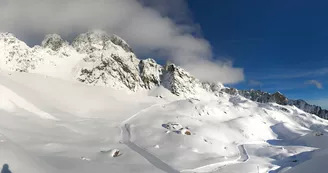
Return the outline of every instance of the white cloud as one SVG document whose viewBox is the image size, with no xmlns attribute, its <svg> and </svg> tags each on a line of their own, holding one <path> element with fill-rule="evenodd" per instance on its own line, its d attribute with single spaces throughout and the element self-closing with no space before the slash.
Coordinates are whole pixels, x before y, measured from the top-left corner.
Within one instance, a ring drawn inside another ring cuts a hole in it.
<svg viewBox="0 0 328 173">
<path fill-rule="evenodd" d="M 197 24 L 193 23 L 185 0 L 160 0 L 156 1 L 144 0 L 96 0 L 94 1 L 86 0 L 0 0 L 0 31 L 12 32 L 23 40 L 31 44 L 39 43 L 44 35 L 50 33 L 57 33 L 68 39 L 82 32 L 93 29 L 103 29 L 110 33 L 119 35 L 127 41 L 140 56 L 149 55 L 150 53 L 170 59 L 183 67 L 187 68 L 192 74 L 204 80 L 215 81 L 220 81 L 224 83 L 235 83 L 244 79 L 243 70 L 239 68 L 235 68 L 230 64 L 223 63 L 222 61 L 214 61 L 212 56 L 211 47 L 207 40 L 199 37 L 199 28 L 197 28 Z"/>
<path fill-rule="evenodd" d="M 320 81 L 314 80 L 308 80 L 310 81 L 306 81 L 305 83 L 310 85 L 314 85 L 319 89 L 323 89 L 323 87 L 322 83 L 318 82 Z"/>
<path fill-rule="evenodd" d="M 220 82 L 227 84 L 231 84 L 244 80 L 243 69 L 239 68 L 233 68 L 231 64 L 232 63 L 228 63 L 220 61 L 213 61 L 215 62 L 205 59 L 195 59 L 188 62 L 183 62 L 184 66 L 185 69 L 189 72 L 196 75 L 194 76 L 205 81 L 213 81 L 213 79 L 220 79 Z"/>
</svg>

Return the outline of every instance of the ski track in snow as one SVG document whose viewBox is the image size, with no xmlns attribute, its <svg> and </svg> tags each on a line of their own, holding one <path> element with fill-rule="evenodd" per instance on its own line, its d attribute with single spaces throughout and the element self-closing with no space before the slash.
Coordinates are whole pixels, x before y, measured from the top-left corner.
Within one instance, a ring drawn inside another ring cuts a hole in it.
<svg viewBox="0 0 328 173">
<path fill-rule="evenodd" d="M 145 112 L 153 107 L 161 105 L 162 104 L 156 104 L 144 109 L 133 115 L 129 118 L 122 122 L 121 127 L 120 125 L 121 131 L 121 135 L 122 141 L 126 146 L 140 155 L 144 158 L 150 163 L 154 166 L 163 171 L 169 173 L 178 173 L 180 172 L 169 165 L 164 162 L 154 155 L 150 153 L 144 149 L 135 144 L 136 143 L 131 142 L 130 137 L 131 137 L 130 126 L 130 125 L 126 123 L 133 118 L 137 116 L 143 112 Z"/>
<path fill-rule="evenodd" d="M 130 141 L 131 135 L 130 128 L 130 124 L 127 122 L 136 117 L 142 113 L 147 111 L 154 107 L 162 105 L 163 104 L 154 104 L 138 112 L 122 122 L 120 127 L 121 129 L 121 135 L 122 143 L 126 145 L 129 148 L 137 153 L 144 158 L 150 163 L 154 166 L 163 171 L 169 173 L 193 172 L 213 172 L 218 170 L 224 167 L 229 165 L 247 162 L 249 160 L 249 156 L 247 152 L 244 144 L 241 144 L 237 146 L 237 147 L 239 151 L 239 155 L 238 159 L 229 161 L 221 162 L 216 163 L 203 166 L 193 169 L 179 171 L 175 169 L 154 155 L 134 143 Z"/>
<path fill-rule="evenodd" d="M 203 166 L 194 169 L 184 170 L 180 172 L 191 173 L 207 173 L 214 172 L 220 169 L 229 165 L 230 165 L 247 162 L 249 159 L 250 158 L 246 150 L 245 145 L 246 144 L 241 144 L 237 146 L 237 147 L 239 151 L 239 155 L 238 159 L 234 160 L 225 161 L 223 162 L 219 162 Z"/>
<path fill-rule="evenodd" d="M 239 157 L 238 162 L 245 162 L 249 160 L 249 156 L 246 149 L 244 144 L 240 145 L 238 147 L 240 154 L 240 159 Z"/>
</svg>

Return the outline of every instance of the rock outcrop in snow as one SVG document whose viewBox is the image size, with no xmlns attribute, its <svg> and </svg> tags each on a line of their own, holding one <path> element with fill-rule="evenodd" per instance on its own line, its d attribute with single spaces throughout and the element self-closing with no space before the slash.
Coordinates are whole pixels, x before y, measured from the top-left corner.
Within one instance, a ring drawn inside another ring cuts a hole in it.
<svg viewBox="0 0 328 173">
<path fill-rule="evenodd" d="M 202 87 L 201 82 L 197 79 L 181 68 L 173 64 L 168 64 L 165 66 L 165 70 L 163 76 L 163 86 L 169 89 L 174 94 L 180 96 L 192 95 L 196 95 L 197 93 L 197 89 L 203 88 Z"/>
<path fill-rule="evenodd" d="M 54 51 L 58 51 L 62 46 L 67 46 L 68 44 L 68 42 L 63 40 L 60 35 L 56 34 L 48 34 L 50 35 L 46 35 L 45 39 L 42 41 L 41 46 L 45 48 L 49 48 Z"/>
<path fill-rule="evenodd" d="M 139 64 L 140 74 L 140 76 L 145 85 L 146 88 L 149 89 L 153 88 L 155 86 L 159 86 L 161 83 L 161 77 L 163 73 L 163 69 L 164 70 L 162 66 L 156 63 L 157 62 L 153 59 L 148 59 L 144 60 L 141 60 Z"/>
<path fill-rule="evenodd" d="M 272 94 L 258 90 L 241 90 L 237 92 L 246 98 L 247 98 L 254 101 L 262 103 L 273 102 L 283 105 L 287 105 L 288 99 L 283 95 L 279 92 Z"/>
</svg>

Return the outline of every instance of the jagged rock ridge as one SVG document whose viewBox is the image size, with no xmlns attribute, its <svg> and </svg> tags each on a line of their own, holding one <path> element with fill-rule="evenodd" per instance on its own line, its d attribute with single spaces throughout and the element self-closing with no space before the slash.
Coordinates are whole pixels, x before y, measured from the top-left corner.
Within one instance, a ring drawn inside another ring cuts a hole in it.
<svg viewBox="0 0 328 173">
<path fill-rule="evenodd" d="M 297 100 L 289 100 L 288 103 L 290 105 L 294 105 L 300 109 L 305 111 L 306 112 L 311 113 L 317 115 L 322 118 L 327 119 L 328 119 L 328 110 L 323 109 L 319 106 L 309 104 L 303 100 L 299 99 Z"/>
<path fill-rule="evenodd" d="M 3 50 L 0 55 L 1 65 L 1 69 L 12 71 L 39 73 L 50 76 L 61 77 L 66 75 L 70 76 L 74 79 L 89 85 L 107 86 L 135 91 L 142 90 L 148 90 L 161 85 L 167 88 L 177 95 L 189 97 L 196 95 L 199 90 L 204 90 L 200 81 L 196 79 L 183 69 L 173 64 L 169 64 L 163 67 L 162 65 L 156 63 L 154 59 L 139 60 L 132 49 L 123 39 L 116 35 L 108 35 L 106 32 L 97 30 L 81 34 L 75 38 L 71 44 L 64 40 L 58 34 L 50 34 L 45 37 L 40 46 L 35 46 L 31 48 L 11 34 L 3 32 L 0 36 L 0 49 Z M 58 76 L 59 71 L 63 74 Z"/>
<path fill-rule="evenodd" d="M 328 119 L 328 110 L 323 109 L 319 106 L 309 104 L 303 100 L 299 99 L 300 100 L 295 100 L 289 99 L 279 92 L 272 94 L 258 90 L 239 90 L 232 88 L 224 88 L 223 91 L 230 94 L 235 95 L 239 94 L 240 95 L 244 97 L 257 102 L 264 103 L 273 102 L 282 105 L 290 105 L 295 106 L 304 111 L 318 116 L 325 119 Z"/>
</svg>

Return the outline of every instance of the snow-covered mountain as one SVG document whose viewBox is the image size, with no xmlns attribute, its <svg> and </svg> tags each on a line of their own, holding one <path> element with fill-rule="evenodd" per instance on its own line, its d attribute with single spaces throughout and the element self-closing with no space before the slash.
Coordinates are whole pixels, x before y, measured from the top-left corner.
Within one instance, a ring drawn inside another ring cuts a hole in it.
<svg viewBox="0 0 328 173">
<path fill-rule="evenodd" d="M 328 110 L 325 110 L 318 106 L 311 105 L 302 100 L 290 100 L 278 92 L 273 94 L 256 90 L 238 90 L 231 88 L 227 88 L 220 84 L 205 83 L 200 81 L 181 68 L 173 64 L 168 64 L 164 66 L 157 64 L 154 59 L 139 60 L 132 49 L 123 39 L 116 35 L 109 36 L 106 32 L 97 30 L 84 33 L 76 37 L 71 45 L 56 34 L 47 35 L 40 45 L 32 48 L 28 47 L 24 42 L 16 38 L 12 33 L 0 33 L 0 46 L 1 50 L 0 69 L 13 71 L 37 73 L 57 77 L 74 79 L 90 85 L 107 86 L 135 91 L 142 90 L 149 90 L 161 85 L 168 89 L 173 93 L 179 96 L 192 97 L 196 97 L 204 91 L 216 93 L 222 89 L 229 94 L 238 94 L 254 101 L 262 103 L 274 102 L 283 105 L 293 105 L 305 111 L 319 116 L 328 119 Z"/>
<path fill-rule="evenodd" d="M 86 84 L 100 86 L 107 86 L 135 91 L 142 90 L 148 90 L 161 85 L 169 89 L 176 95 L 195 96 L 199 90 L 203 90 L 202 83 L 193 77 L 187 72 L 181 68 L 173 64 L 168 64 L 164 66 L 157 64 L 154 59 L 139 60 L 132 49 L 124 40 L 115 35 L 111 36 L 102 31 L 91 31 L 80 35 L 75 38 L 71 45 L 56 34 L 47 35 L 42 42 L 41 46 L 29 47 L 10 33 L 2 33 L 0 36 L 1 59 L 0 68 L 4 70 L 13 71 L 36 73 L 55 77 L 68 78 L 82 82 Z"/>
<path fill-rule="evenodd" d="M 50 173 L 67 172 L 74 173 L 101 172 L 186 173 L 222 172 L 239 173 L 268 173 L 281 172 L 292 173 L 314 167 L 318 160 L 327 160 L 328 121 L 314 115 L 321 115 L 323 110 L 302 101 L 289 100 L 279 92 L 272 94 L 254 90 L 246 91 L 226 87 L 219 83 L 202 82 L 180 67 L 171 63 L 160 65 L 153 59 L 139 60 L 127 42 L 115 35 L 109 35 L 102 31 L 92 31 L 77 36 L 71 44 L 56 34 L 47 35 L 40 46 L 29 47 L 10 33 L 0 33 L 0 168 L 2 172 L 23 172 Z M 326 172 L 323 166 L 316 167 L 316 173 Z"/>
<path fill-rule="evenodd" d="M 305 101 L 301 99 L 295 100 L 291 100 L 291 98 L 288 102 L 289 105 L 294 105 L 300 109 L 305 111 L 306 112 L 317 115 L 322 118 L 327 119 L 328 119 L 328 110 L 323 109 L 319 106 L 309 104 Z"/>
<path fill-rule="evenodd" d="M 272 94 L 258 90 L 239 90 L 232 88 L 224 88 L 223 91 L 233 95 L 239 94 L 240 95 L 251 100 L 262 103 L 266 103 L 273 102 L 282 105 L 290 105 L 295 106 L 304 111 L 318 116 L 325 119 L 328 119 L 328 110 L 322 109 L 320 106 L 312 105 L 301 99 L 297 100 L 289 99 L 279 92 L 274 93 Z"/>
</svg>

